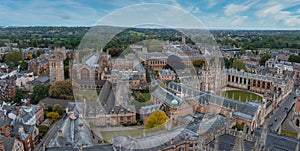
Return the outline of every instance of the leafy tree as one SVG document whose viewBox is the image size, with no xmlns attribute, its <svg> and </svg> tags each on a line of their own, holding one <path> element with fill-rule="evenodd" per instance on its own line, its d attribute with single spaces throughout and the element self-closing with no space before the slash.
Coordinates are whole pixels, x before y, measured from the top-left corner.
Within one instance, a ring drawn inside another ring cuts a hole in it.
<svg viewBox="0 0 300 151">
<path fill-rule="evenodd" d="M 267 60 L 273 57 L 268 53 L 265 53 L 261 55 L 261 57 L 260 62 L 259 60 L 260 65 L 264 66 Z"/>
<path fill-rule="evenodd" d="M 28 93 L 30 91 L 21 89 L 16 89 L 15 93 L 14 94 L 14 98 L 11 100 L 16 103 L 21 103 L 21 99 L 24 99 Z"/>
<path fill-rule="evenodd" d="M 233 60 L 235 59 L 231 58 L 229 59 L 225 57 L 224 56 L 223 60 L 224 58 L 225 68 L 230 69 L 228 68 L 232 68 Z"/>
<path fill-rule="evenodd" d="M 60 104 L 57 104 L 53 105 L 53 111 L 60 113 L 58 114 L 61 115 L 62 115 L 64 111 L 61 105 Z"/>
<path fill-rule="evenodd" d="M 39 131 L 39 135 L 40 137 L 44 136 L 47 132 L 48 130 L 47 126 L 43 125 L 39 127 L 38 126 Z"/>
<path fill-rule="evenodd" d="M 196 60 L 192 61 L 194 67 L 198 68 L 202 68 L 205 63 L 205 61 L 203 60 Z"/>
<path fill-rule="evenodd" d="M 60 81 L 59 81 L 52 85 L 51 86 L 49 90 L 49 96 L 53 98 L 62 99 L 72 100 L 74 99 L 72 86 L 72 82 L 69 78 L 68 80 Z"/>
<path fill-rule="evenodd" d="M 161 125 L 165 123 L 167 119 L 168 120 L 169 119 L 167 115 L 163 112 L 165 111 L 159 110 L 157 110 L 155 111 L 149 115 L 149 117 L 147 119 L 145 126 L 145 128 L 153 128 Z"/>
<path fill-rule="evenodd" d="M 32 97 L 34 101 L 36 104 L 42 99 L 47 97 L 48 96 L 49 86 L 42 84 L 34 86 L 33 91 Z"/>
<path fill-rule="evenodd" d="M 21 51 L 13 50 L 12 50 L 6 54 L 5 57 L 5 62 L 8 66 L 9 65 L 10 68 L 12 68 L 16 67 L 23 58 L 22 59 L 22 55 Z"/>
<path fill-rule="evenodd" d="M 39 57 L 42 53 L 43 55 L 43 52 L 40 48 L 38 51 L 37 49 L 36 56 Z"/>
<path fill-rule="evenodd" d="M 20 65 L 20 69 L 23 70 L 27 70 L 28 68 L 28 63 L 24 61 L 22 61 Z"/>
<path fill-rule="evenodd" d="M 60 116 L 58 112 L 48 112 L 46 115 L 46 117 L 52 120 L 55 120 L 59 118 Z"/>
<path fill-rule="evenodd" d="M 140 92 L 138 92 L 136 100 L 139 102 L 146 102 L 147 101 L 143 94 Z"/>
<path fill-rule="evenodd" d="M 247 69 L 245 63 L 241 60 L 235 59 L 233 62 L 232 67 L 238 70 L 239 71 L 243 69 L 244 70 L 246 70 Z"/>
<path fill-rule="evenodd" d="M 291 54 L 288 59 L 289 62 L 293 62 L 300 63 L 300 56 L 293 54 Z"/>
</svg>

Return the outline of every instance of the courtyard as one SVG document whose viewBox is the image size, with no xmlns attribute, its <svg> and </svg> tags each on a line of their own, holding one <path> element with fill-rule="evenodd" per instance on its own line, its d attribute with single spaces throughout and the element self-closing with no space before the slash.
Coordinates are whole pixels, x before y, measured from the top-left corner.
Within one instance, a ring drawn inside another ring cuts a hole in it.
<svg viewBox="0 0 300 151">
<path fill-rule="evenodd" d="M 240 100 L 240 101 L 244 102 L 251 100 L 255 100 L 256 102 L 256 100 L 260 102 L 262 101 L 262 97 L 257 94 L 254 93 L 249 91 L 235 89 L 232 89 L 224 91 L 221 93 L 221 96 L 226 97 L 232 99 L 232 98 L 236 100 Z"/>
</svg>

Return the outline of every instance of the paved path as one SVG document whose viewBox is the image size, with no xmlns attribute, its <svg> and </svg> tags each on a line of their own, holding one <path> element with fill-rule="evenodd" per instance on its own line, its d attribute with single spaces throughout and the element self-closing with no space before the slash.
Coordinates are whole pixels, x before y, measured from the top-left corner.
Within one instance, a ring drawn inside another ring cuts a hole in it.
<svg viewBox="0 0 300 151">
<path fill-rule="evenodd" d="M 43 145 L 48 145 L 48 144 L 54 135 L 54 132 L 55 134 L 58 130 L 58 126 L 61 125 L 61 124 L 63 120 L 62 119 L 58 119 L 60 120 L 55 121 L 50 127 L 48 131 L 41 140 L 41 142 L 35 146 L 36 147 L 32 150 L 35 151 L 43 151 Z"/>
<path fill-rule="evenodd" d="M 276 108 L 273 112 L 273 114 L 269 116 L 269 126 L 270 124 L 273 125 L 269 127 L 271 131 L 275 131 L 277 132 L 280 126 L 286 118 L 288 114 L 288 112 L 287 111 L 291 109 L 294 103 L 295 98 L 295 91 L 292 91 L 290 95 L 289 95 L 283 100 L 279 103 L 279 107 Z"/>
</svg>

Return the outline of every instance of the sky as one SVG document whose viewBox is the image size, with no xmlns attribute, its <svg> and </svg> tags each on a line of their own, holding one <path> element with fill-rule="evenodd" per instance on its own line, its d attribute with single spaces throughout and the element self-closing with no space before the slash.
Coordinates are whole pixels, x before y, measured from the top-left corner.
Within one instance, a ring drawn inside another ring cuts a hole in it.
<svg viewBox="0 0 300 151">
<path fill-rule="evenodd" d="M 251 0 L 247 1 L 241 0 L 158 0 L 46 0 L 0 0 L 0 26 L 91 26 L 99 24 L 103 18 L 112 18 L 123 21 L 116 22 L 121 26 L 125 26 L 134 21 L 144 22 L 143 18 L 152 18 L 152 21 L 156 19 L 160 21 L 163 19 L 168 22 L 172 21 L 176 15 L 186 13 L 202 23 L 207 29 L 300 29 L 300 0 Z M 169 9 L 157 6 L 153 11 L 155 14 L 149 13 L 148 4 L 163 4 L 180 10 L 180 14 Z M 188 21 L 191 19 L 181 19 L 186 24 L 195 24 Z M 116 14 L 123 14 L 122 18 L 115 18 Z"/>
</svg>

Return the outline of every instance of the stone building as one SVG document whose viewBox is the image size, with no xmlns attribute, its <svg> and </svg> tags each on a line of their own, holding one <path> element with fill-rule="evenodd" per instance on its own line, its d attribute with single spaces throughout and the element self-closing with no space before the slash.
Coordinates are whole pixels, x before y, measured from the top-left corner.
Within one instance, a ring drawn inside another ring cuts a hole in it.
<svg viewBox="0 0 300 151">
<path fill-rule="evenodd" d="M 59 52 L 53 52 L 55 53 L 51 55 L 49 59 L 49 68 L 50 80 L 50 84 L 52 84 L 58 81 L 63 81 L 64 79 L 64 67 L 63 62 L 65 58 L 64 57 L 63 53 Z"/>
<path fill-rule="evenodd" d="M 293 122 L 296 126 L 300 128 L 300 89 L 297 89 L 296 92 L 295 105 L 293 109 Z"/>
<path fill-rule="evenodd" d="M 265 111 L 266 104 L 264 100 L 262 104 L 255 102 L 246 102 L 246 103 L 230 99 L 225 98 L 215 95 L 211 93 L 207 93 L 185 85 L 173 82 L 168 83 L 168 89 L 172 92 L 176 94 L 176 97 L 184 98 L 185 102 L 186 102 L 192 106 L 194 112 L 204 113 L 202 114 L 211 113 L 220 114 L 224 116 L 228 116 L 234 119 L 236 125 L 241 125 L 239 124 L 245 123 L 250 130 L 252 131 L 264 122 L 264 117 L 266 116 Z"/>
</svg>

